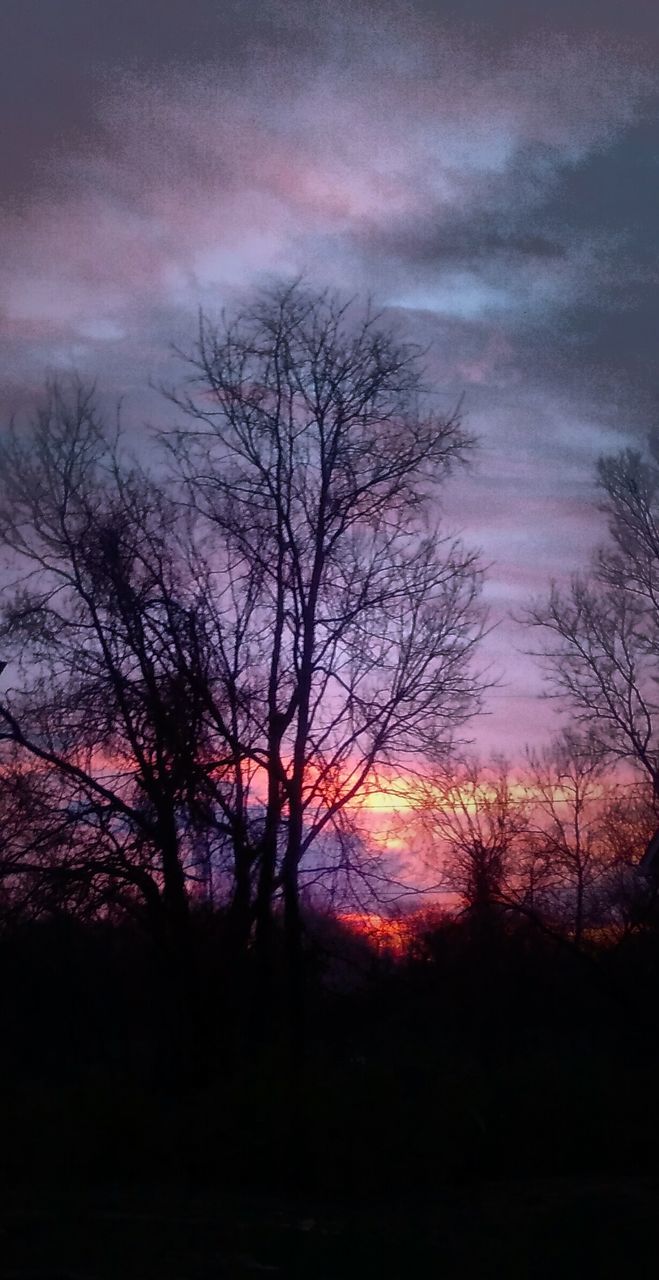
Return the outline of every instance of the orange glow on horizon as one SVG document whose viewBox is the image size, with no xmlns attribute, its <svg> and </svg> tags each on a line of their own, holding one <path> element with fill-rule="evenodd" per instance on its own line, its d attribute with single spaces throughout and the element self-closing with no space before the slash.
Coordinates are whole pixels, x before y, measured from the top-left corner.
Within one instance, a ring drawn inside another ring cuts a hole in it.
<svg viewBox="0 0 659 1280">
<path fill-rule="evenodd" d="M 352 932 L 367 939 L 378 951 L 400 956 L 404 954 L 410 943 L 413 930 L 413 918 L 404 919 L 389 917 L 373 912 L 342 912 L 339 917 L 341 921 Z"/>
</svg>

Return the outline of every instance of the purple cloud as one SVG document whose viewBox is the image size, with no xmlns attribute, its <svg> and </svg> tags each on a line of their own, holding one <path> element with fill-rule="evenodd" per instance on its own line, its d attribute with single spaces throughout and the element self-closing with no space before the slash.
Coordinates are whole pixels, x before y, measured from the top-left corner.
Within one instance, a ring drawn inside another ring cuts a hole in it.
<svg viewBox="0 0 659 1280">
<path fill-rule="evenodd" d="M 98 373 L 106 396 L 128 389 L 127 413 L 135 423 L 161 410 L 146 388 L 149 377 L 173 377 L 167 345 L 191 335 L 198 303 L 215 311 L 264 274 L 299 272 L 349 291 L 371 291 L 429 347 L 428 362 L 441 404 L 450 407 L 464 390 L 470 424 L 482 440 L 479 465 L 447 494 L 447 519 L 480 545 L 493 564 L 488 595 L 501 624 L 489 651 L 506 672 L 512 645 L 524 643 L 505 612 L 544 581 L 582 565 L 602 530 L 592 503 L 592 467 L 597 454 L 647 430 L 655 400 L 651 326 L 656 323 L 656 232 L 642 184 L 655 173 L 656 124 L 653 67 L 658 47 L 649 5 L 566 5 L 558 2 L 541 22 L 521 3 L 434 6 L 426 3 L 335 6 L 289 1 L 231 6 L 165 0 L 155 27 L 144 6 L 120 0 L 109 10 L 97 0 L 62 0 L 56 15 L 30 0 L 6 0 L 1 20 L 9 65 L 5 86 L 16 119 L 3 169 L 6 188 L 0 211 L 0 326 L 6 354 L 0 389 L 7 410 L 31 398 L 45 373 L 72 368 Z M 510 691 L 494 699 L 482 740 L 517 745 L 539 719 L 522 715 Z M 523 684 L 537 691 L 536 669 L 524 662 Z"/>
</svg>

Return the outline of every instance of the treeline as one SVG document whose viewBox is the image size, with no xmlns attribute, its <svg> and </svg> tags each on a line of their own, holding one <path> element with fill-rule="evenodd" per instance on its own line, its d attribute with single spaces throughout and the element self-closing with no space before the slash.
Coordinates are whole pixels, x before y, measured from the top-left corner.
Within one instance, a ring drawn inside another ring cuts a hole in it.
<svg viewBox="0 0 659 1280">
<path fill-rule="evenodd" d="M 594 735 L 566 729 L 540 752 L 528 752 L 525 763 L 514 771 L 502 758 L 483 765 L 471 757 L 452 761 L 449 772 L 432 775 L 416 786 L 406 820 L 399 823 L 400 834 L 406 831 L 422 868 L 436 875 L 436 888 L 451 895 L 452 911 L 485 918 L 494 912 L 516 914 L 580 947 L 598 940 L 617 944 L 628 932 L 641 928 L 654 909 L 655 874 L 642 858 L 656 830 L 657 816 L 652 794 L 642 782 L 613 770 Z"/>
<path fill-rule="evenodd" d="M 383 1155 L 382 1123 L 395 1128 L 395 1159 L 429 1173 L 444 1117 L 435 1089 L 448 1090 L 457 1117 L 443 1170 L 486 1168 L 500 1146 L 488 1080 L 502 1084 L 501 1053 L 511 1043 L 521 1102 L 507 1101 L 509 1123 L 526 1126 L 541 1094 L 521 1088 L 526 1068 L 556 1036 L 566 1102 L 570 1070 L 587 1072 L 603 1053 L 624 1077 L 632 1044 L 654 1063 L 655 1021 L 650 1011 L 658 956 L 653 868 L 637 866 L 656 824 L 659 767 L 655 734 L 659 541 L 654 522 L 657 468 L 632 452 L 601 464 L 600 479 L 612 537 L 586 578 L 529 610 L 555 685 L 571 710 L 570 728 L 514 776 L 502 760 L 482 766 L 465 754 L 464 734 L 487 689 L 477 650 L 485 628 L 478 555 L 442 527 L 441 488 L 473 447 L 458 414 L 438 414 L 423 375 L 421 354 L 370 311 L 296 284 L 269 288 L 238 314 L 215 325 L 203 315 L 181 387 L 165 390 L 165 418 L 138 450 L 101 415 L 95 390 L 78 382 L 50 385 L 31 423 L 11 427 L 0 449 L 1 622 L 0 959 L 7 1090 L 25 1091 L 8 1164 L 21 1166 L 21 1134 L 36 1094 L 62 1101 L 71 1133 L 100 1089 L 109 1110 L 106 1159 L 122 1164 L 126 1144 L 155 1141 L 167 1164 L 190 1137 L 180 1099 L 193 1096 L 197 1127 L 207 1105 L 225 1166 L 268 1181 L 287 1142 L 292 1177 L 307 1157 L 339 1180 L 342 1143 L 368 1178 L 368 1153 L 355 1151 L 355 1124 Z M 448 914 L 408 913 L 409 946 L 377 952 L 347 918 L 415 903 L 394 849 L 402 843 L 429 872 L 435 891 L 453 894 Z M 358 799 L 392 773 L 405 783 L 412 805 L 388 852 L 371 845 L 358 824 Z M 48 1120 L 34 1124 L 54 1153 L 61 1135 L 47 1101 Z M 235 1111 L 221 1123 L 211 1100 L 221 1090 Z M 481 1155 L 459 1155 L 460 1124 Z M 189 1150 L 191 1165 L 204 1166 L 201 1136 Z"/>
</svg>

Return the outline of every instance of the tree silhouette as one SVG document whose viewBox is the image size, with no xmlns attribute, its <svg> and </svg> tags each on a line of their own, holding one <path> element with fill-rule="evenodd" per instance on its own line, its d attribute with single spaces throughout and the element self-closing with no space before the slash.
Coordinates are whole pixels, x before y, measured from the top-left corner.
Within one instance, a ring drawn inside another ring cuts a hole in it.
<svg viewBox="0 0 659 1280">
<path fill-rule="evenodd" d="M 347 845 L 350 806 L 379 766 L 389 764 L 400 772 L 423 757 L 440 758 L 477 705 L 481 683 L 471 660 L 482 629 L 477 556 L 439 529 L 438 490 L 471 445 L 456 416 L 440 416 L 429 402 L 416 349 L 396 339 L 379 318 L 297 284 L 271 287 L 240 314 L 216 327 L 203 317 L 186 387 L 169 395 L 184 415 L 173 431 L 160 433 L 168 467 L 157 458 L 152 475 L 128 457 L 120 432 L 105 429 L 90 388 L 52 386 L 30 432 L 12 432 L 3 448 L 0 540 L 15 565 L 15 585 L 4 592 L 1 636 L 14 681 L 0 706 L 4 735 L 17 755 L 57 780 L 54 822 L 64 817 L 90 836 L 76 863 L 79 882 L 139 900 L 177 975 L 178 1003 L 194 1009 L 195 967 L 189 922 L 191 896 L 216 889 L 227 903 L 235 947 L 244 954 L 254 939 L 265 989 L 272 964 L 277 903 L 282 899 L 292 1026 L 301 1028 L 303 997 L 301 876 L 334 831 L 336 858 Z"/>
<path fill-rule="evenodd" d="M 4 592 L 1 633 L 17 684 L 10 686 L 0 706 L 3 736 L 11 745 L 15 766 L 29 760 L 42 801 L 32 818 L 44 818 L 41 847 L 50 849 L 50 864 L 42 870 L 50 893 L 56 880 L 76 886 L 90 898 L 140 903 L 144 918 L 161 948 L 170 972 L 173 1022 L 195 1020 L 197 984 L 189 925 L 189 880 L 194 874 L 194 844 L 189 837 L 199 813 L 208 767 L 199 708 L 189 671 L 204 664 L 196 639 L 194 609 L 177 549 L 177 512 L 146 474 L 122 461 L 120 446 L 102 427 L 91 390 L 75 383 L 68 391 L 53 385 L 31 431 L 11 434 L 2 449 L 2 492 L 0 539 L 12 558 L 16 583 Z"/>
<path fill-rule="evenodd" d="M 581 946 L 585 927 L 597 914 L 612 860 L 605 834 L 606 788 L 606 768 L 598 742 L 568 730 L 554 740 L 546 750 L 529 754 L 530 785 L 534 799 L 534 833 L 546 866 L 544 901 L 557 920 L 568 917 L 575 946 Z M 611 810 L 608 818 L 611 825 L 613 816 Z"/>
<path fill-rule="evenodd" d="M 437 490 L 470 446 L 456 416 L 443 417 L 427 405 L 418 352 L 386 329 L 378 316 L 342 305 L 330 294 L 312 292 L 299 283 L 269 289 L 238 317 L 216 326 L 202 316 L 186 390 L 170 394 L 190 423 L 166 437 L 188 501 L 209 529 L 206 565 L 220 565 L 229 590 L 214 594 L 214 648 L 224 656 L 224 696 L 230 704 L 243 758 L 261 766 L 266 786 L 256 894 L 257 937 L 267 957 L 275 892 L 282 887 L 289 966 L 295 988 L 301 961 L 300 867 L 320 834 L 336 821 L 378 765 L 388 762 L 401 771 L 410 757 L 440 754 L 476 705 L 479 685 L 469 661 L 482 628 L 477 603 L 480 578 L 475 554 L 438 530 Z M 243 792 L 255 780 L 240 778 Z"/>
<path fill-rule="evenodd" d="M 659 468 L 636 451 L 626 450 L 599 462 L 599 483 L 603 495 L 602 508 L 608 518 L 611 543 L 596 553 L 589 576 L 575 576 L 567 593 L 553 586 L 548 601 L 532 606 L 527 619 L 543 636 L 541 653 L 553 691 L 562 696 L 607 759 L 631 760 L 649 783 L 655 802 L 659 794 L 659 742 L 657 731 L 659 705 L 656 694 L 659 653 L 659 529 L 658 524 Z"/>
</svg>

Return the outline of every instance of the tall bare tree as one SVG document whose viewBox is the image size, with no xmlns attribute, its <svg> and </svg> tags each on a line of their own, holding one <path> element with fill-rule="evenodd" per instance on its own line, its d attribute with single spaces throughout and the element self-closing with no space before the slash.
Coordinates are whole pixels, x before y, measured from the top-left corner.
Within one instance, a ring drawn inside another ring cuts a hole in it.
<svg viewBox="0 0 659 1280">
<path fill-rule="evenodd" d="M 215 651 L 223 653 L 232 694 L 233 733 L 243 745 L 241 769 L 251 770 L 242 785 L 262 800 L 263 823 L 258 857 L 257 924 L 264 945 L 271 926 L 273 897 L 282 889 L 287 943 L 293 972 L 300 972 L 300 867 L 318 839 L 347 809 L 376 766 L 388 762 L 398 770 L 424 755 L 440 755 L 478 702 L 479 682 L 470 661 L 483 626 L 477 605 L 480 577 L 476 555 L 440 531 L 438 520 L 439 489 L 454 467 L 465 459 L 470 443 L 456 415 L 438 415 L 426 394 L 417 349 L 398 340 L 381 318 L 295 284 L 270 288 L 238 316 L 215 325 L 203 315 L 185 389 L 170 396 L 188 420 L 166 438 L 191 508 L 208 524 L 206 562 L 222 587 L 213 593 Z"/>
<path fill-rule="evenodd" d="M 1 637 L 10 677 L 0 710 L 3 735 L 18 758 L 53 781 L 55 830 L 85 833 L 74 858 L 60 853 L 71 883 L 139 899 L 182 975 L 181 990 L 194 988 L 189 912 L 196 882 L 220 886 L 231 903 L 230 919 L 244 953 L 254 929 L 264 969 L 272 959 L 273 922 L 277 899 L 282 898 L 293 1006 L 301 1007 L 301 872 L 314 879 L 330 849 L 346 849 L 351 804 L 378 767 L 404 768 L 443 755 L 478 702 L 480 680 L 470 661 L 482 630 L 478 557 L 439 529 L 439 490 L 471 445 L 456 416 L 443 417 L 430 407 L 416 349 L 396 339 L 378 318 L 296 285 L 270 289 L 236 318 L 214 326 L 203 317 L 185 392 L 171 396 L 186 417 L 171 433 L 160 433 L 172 465 L 150 474 L 127 458 L 120 437 L 104 429 L 91 389 L 52 387 L 30 430 L 10 432 L 1 453 L 0 541 L 11 561 L 15 584 L 4 589 Z"/>
</svg>

